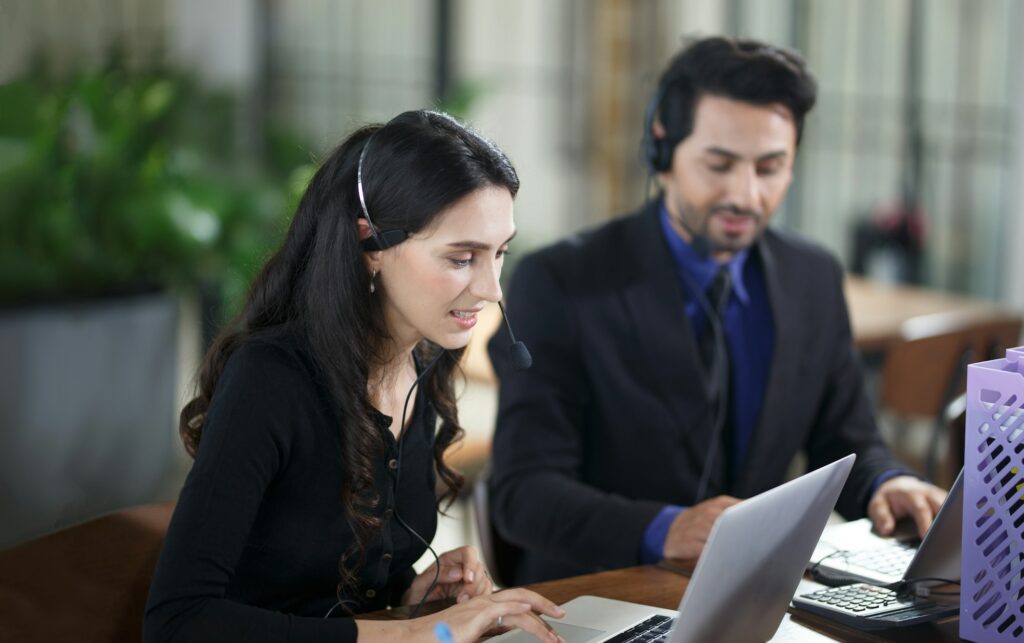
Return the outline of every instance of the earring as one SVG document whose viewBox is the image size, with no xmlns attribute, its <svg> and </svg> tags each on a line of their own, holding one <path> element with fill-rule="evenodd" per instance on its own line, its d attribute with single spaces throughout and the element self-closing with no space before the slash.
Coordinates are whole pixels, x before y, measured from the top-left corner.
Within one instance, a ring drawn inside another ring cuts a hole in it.
<svg viewBox="0 0 1024 643">
<path fill-rule="evenodd" d="M 376 290 L 375 283 L 375 279 L 377 272 L 375 269 L 371 274 L 371 278 L 370 283 L 369 290 L 371 294 L 374 294 Z"/>
</svg>

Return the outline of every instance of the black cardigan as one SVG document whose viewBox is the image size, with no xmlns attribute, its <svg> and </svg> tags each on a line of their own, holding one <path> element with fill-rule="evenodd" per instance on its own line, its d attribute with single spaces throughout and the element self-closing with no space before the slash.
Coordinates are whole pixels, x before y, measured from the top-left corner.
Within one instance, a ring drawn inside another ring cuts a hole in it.
<svg viewBox="0 0 1024 643">
<path fill-rule="evenodd" d="M 145 641 L 161 641 L 356 641 L 356 626 L 352 618 L 323 618 L 335 603 L 339 558 L 353 541 L 353 533 L 340 502 L 343 468 L 339 450 L 345 431 L 301 342 L 291 336 L 249 341 L 232 354 L 214 393 L 196 460 L 182 490 L 159 559 L 146 608 Z M 401 488 L 395 493 L 398 444 L 389 430 L 390 419 L 378 413 L 377 424 L 388 446 L 375 463 L 374 482 L 381 499 L 375 514 L 384 518 L 383 530 L 368 545 L 357 592 L 343 597 L 351 614 L 396 604 L 414 576 L 412 566 L 426 548 L 392 517 L 397 502 L 398 514 L 429 542 L 436 529 L 435 476 L 431 458 L 436 414 L 419 391 L 409 430 L 403 438 Z M 346 610 L 335 608 L 331 616 L 343 616 Z"/>
</svg>

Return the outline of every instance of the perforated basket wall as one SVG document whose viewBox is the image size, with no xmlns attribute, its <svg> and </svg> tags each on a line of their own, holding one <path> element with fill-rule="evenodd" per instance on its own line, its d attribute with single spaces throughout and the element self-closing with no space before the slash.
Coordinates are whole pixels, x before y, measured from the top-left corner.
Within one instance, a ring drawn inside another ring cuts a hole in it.
<svg viewBox="0 0 1024 643">
<path fill-rule="evenodd" d="M 968 367 L 964 486 L 964 505 L 960 637 L 972 641 L 1024 641 L 1024 454 L 1024 347 L 1008 350 L 1006 358 L 973 364 Z"/>
</svg>

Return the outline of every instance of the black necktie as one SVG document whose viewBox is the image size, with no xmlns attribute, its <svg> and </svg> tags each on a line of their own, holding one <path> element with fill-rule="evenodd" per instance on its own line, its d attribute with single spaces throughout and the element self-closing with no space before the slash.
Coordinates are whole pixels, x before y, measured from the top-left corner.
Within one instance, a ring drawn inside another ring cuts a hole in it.
<svg viewBox="0 0 1024 643">
<path fill-rule="evenodd" d="M 724 457 L 725 491 L 731 490 L 733 482 L 732 431 L 733 418 L 732 418 L 730 382 L 722 382 L 728 372 L 729 358 L 725 335 L 724 317 L 731 292 L 731 275 L 728 265 L 721 265 L 704 295 L 715 319 L 707 321 L 707 326 L 701 336 L 699 347 L 708 375 L 710 399 L 714 414 L 723 413 L 720 439 Z M 721 336 L 722 345 L 716 349 L 716 341 L 714 323 L 718 326 Z"/>
<path fill-rule="evenodd" d="M 728 359 L 727 355 L 716 355 L 715 341 L 715 332 L 713 325 L 717 322 L 722 331 L 724 341 L 724 315 L 731 291 L 731 275 L 728 265 L 721 265 L 716 273 L 705 294 L 707 301 L 716 320 L 707 320 L 707 325 L 700 337 L 699 348 L 702 361 L 709 373 L 716 378 L 715 387 L 716 392 L 718 387 L 717 381 L 719 364 L 718 360 Z"/>
</svg>

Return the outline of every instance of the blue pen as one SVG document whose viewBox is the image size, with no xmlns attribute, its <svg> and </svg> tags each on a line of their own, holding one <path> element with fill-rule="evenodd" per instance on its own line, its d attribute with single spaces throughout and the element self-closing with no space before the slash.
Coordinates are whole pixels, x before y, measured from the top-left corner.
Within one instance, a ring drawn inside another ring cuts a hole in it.
<svg viewBox="0 0 1024 643">
<path fill-rule="evenodd" d="M 451 631 L 446 622 L 440 622 L 435 625 L 434 632 L 437 639 L 441 643 L 454 643 L 454 639 Z"/>
</svg>

